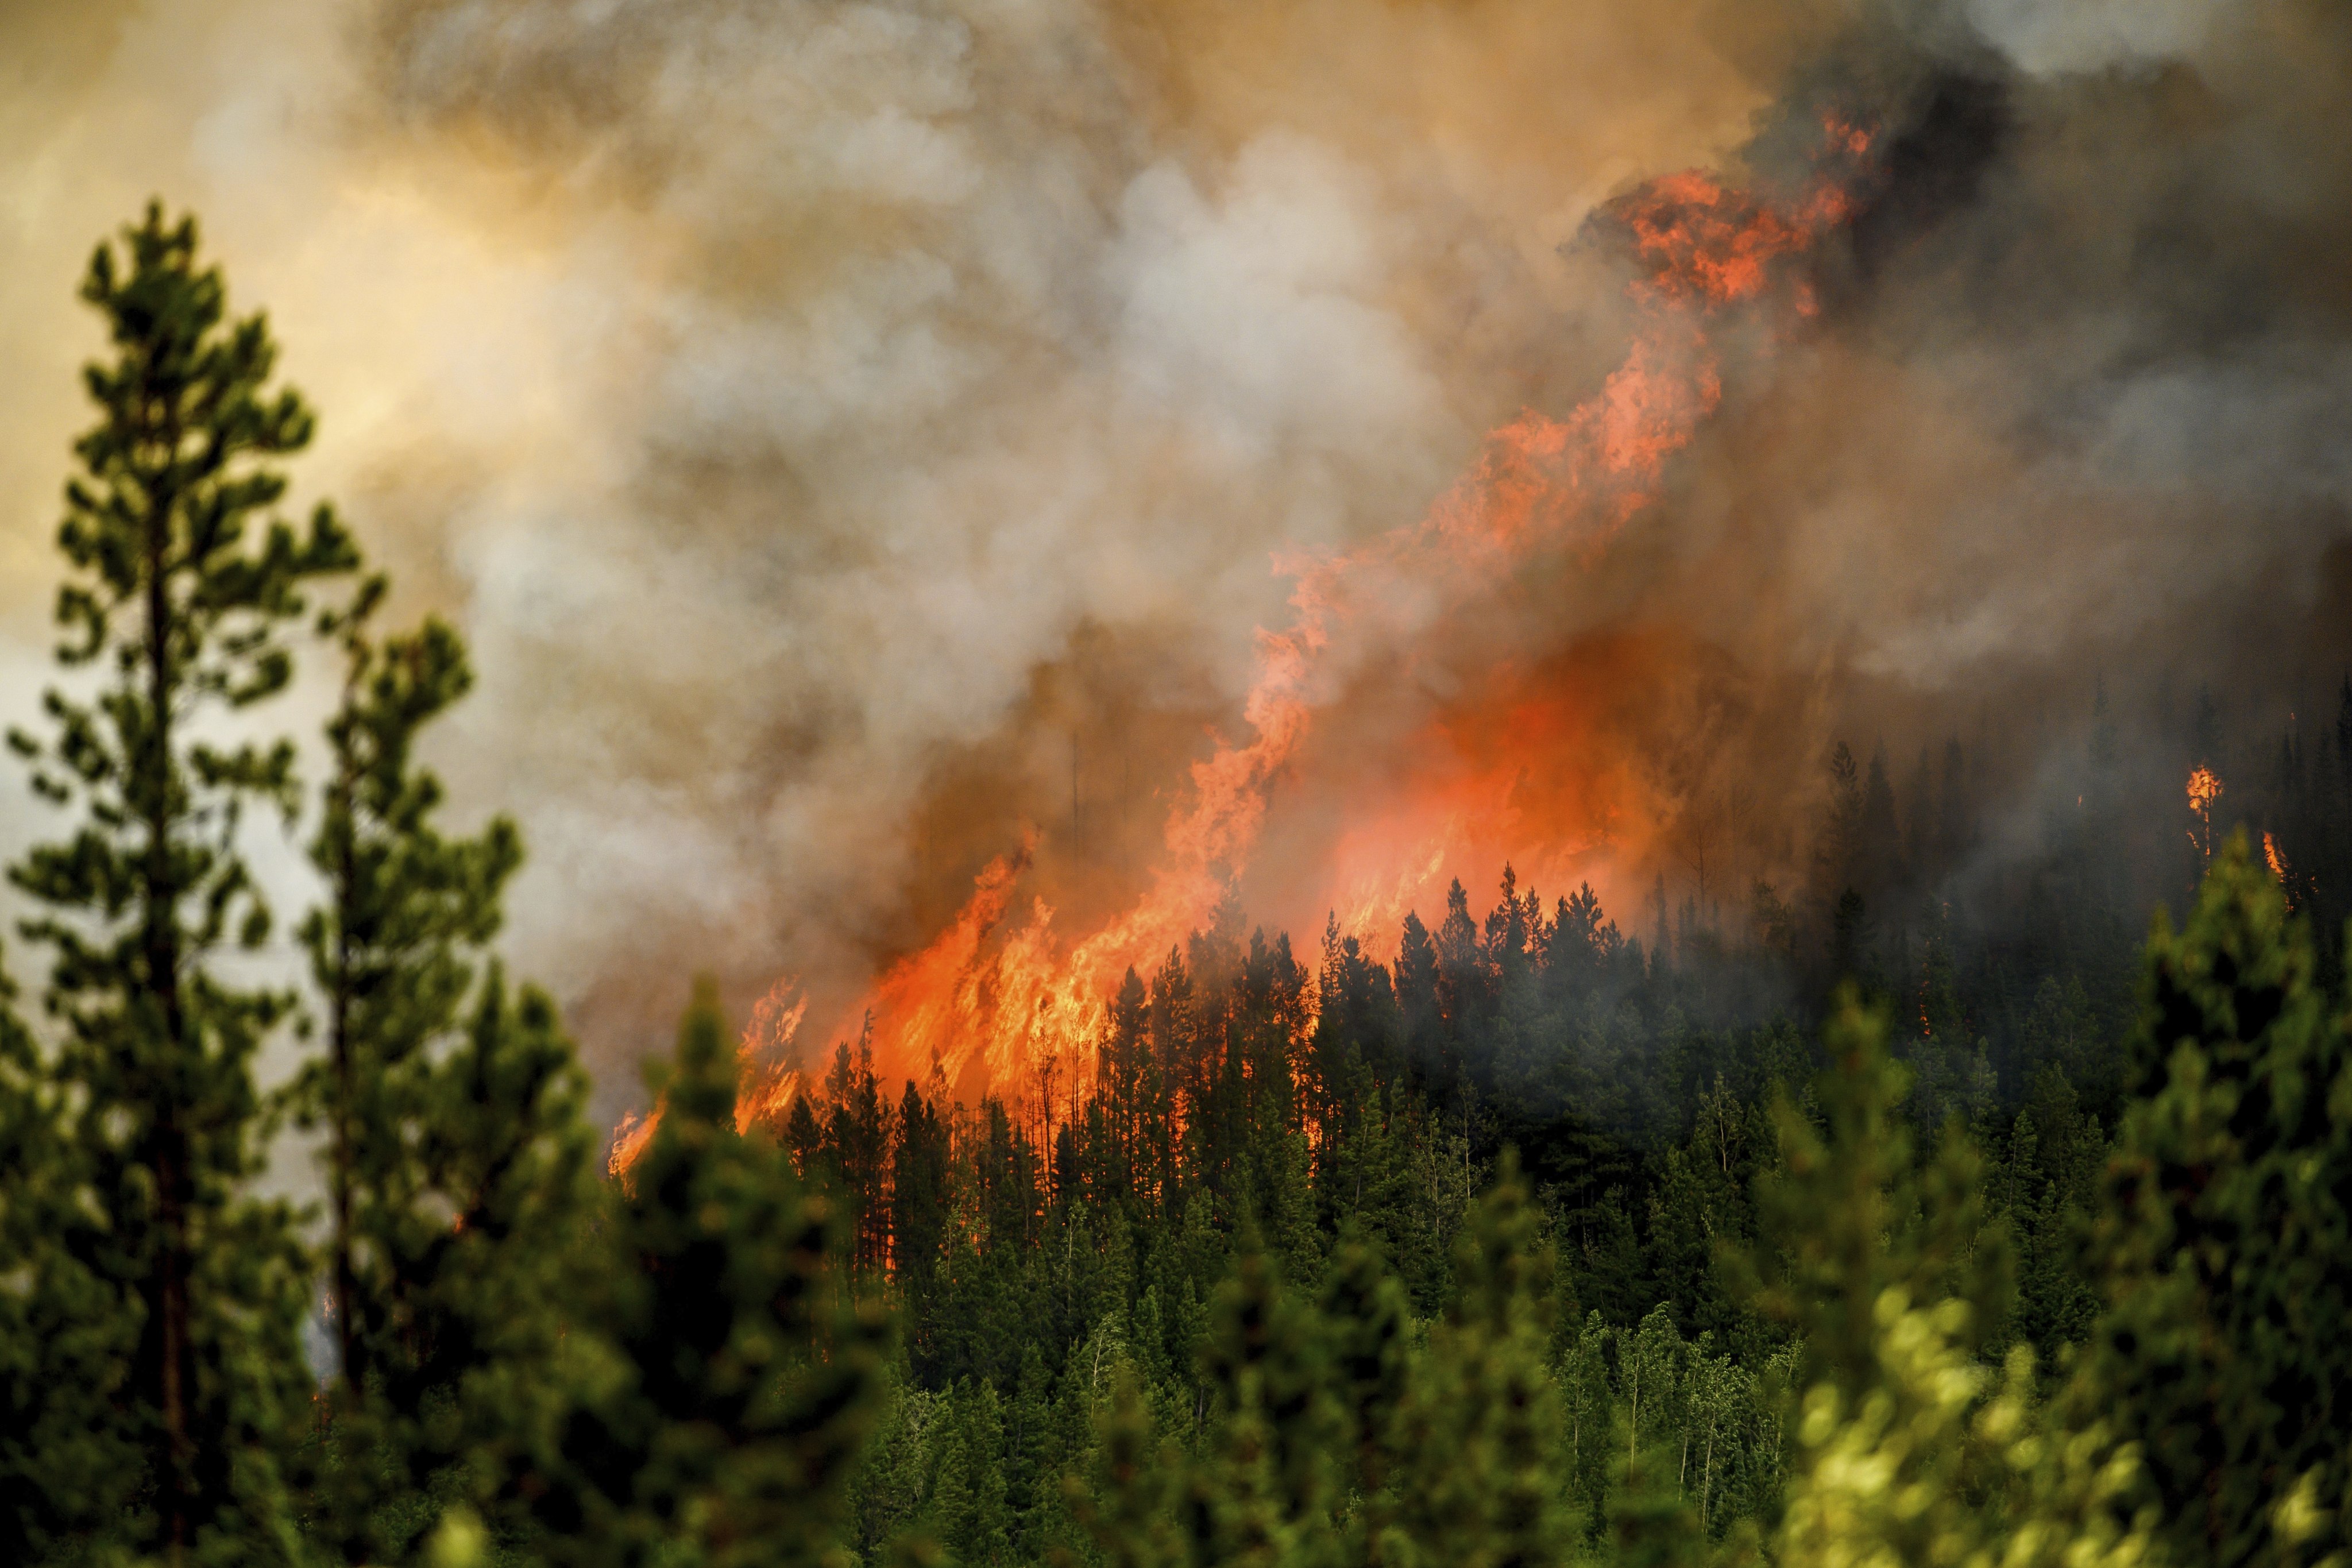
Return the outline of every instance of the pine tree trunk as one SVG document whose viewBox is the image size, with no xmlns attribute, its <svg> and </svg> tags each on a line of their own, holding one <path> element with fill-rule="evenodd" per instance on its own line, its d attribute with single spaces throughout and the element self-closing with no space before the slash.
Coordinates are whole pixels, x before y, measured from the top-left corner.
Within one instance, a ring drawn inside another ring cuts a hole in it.
<svg viewBox="0 0 2352 1568">
<path fill-rule="evenodd" d="M 355 879 L 353 825 L 350 818 L 352 792 L 347 764 L 342 783 L 338 849 L 340 886 L 336 919 L 336 987 L 331 1000 L 331 1047 L 334 1085 L 334 1145 L 333 1166 L 335 1322 L 343 1400 L 346 1410 L 357 1409 L 363 1376 L 353 1319 L 356 1282 L 352 1260 L 353 1164 L 352 1120 L 353 1069 L 350 1037 L 350 1005 L 352 967 L 348 906 Z"/>
<path fill-rule="evenodd" d="M 191 1269 L 187 1209 L 192 1183 L 188 1144 L 175 1079 L 181 1053 L 190 1048 L 178 976 L 179 949 L 170 827 L 171 727 L 170 602 L 165 574 L 174 497 L 169 467 L 176 463 L 181 437 L 175 421 L 167 420 L 163 438 L 166 469 L 149 493 L 146 545 L 147 670 L 152 727 L 144 763 L 148 836 L 143 941 L 147 984 L 160 1012 L 163 1037 L 158 1055 L 161 1081 L 150 1085 L 154 1114 L 153 1151 L 161 1254 L 153 1290 L 160 1357 L 154 1395 L 162 1416 L 165 1451 L 162 1491 L 164 1534 L 173 1564 L 183 1562 L 193 1533 L 194 1507 L 194 1448 L 186 1402 L 193 1380 L 188 1290 Z"/>
</svg>

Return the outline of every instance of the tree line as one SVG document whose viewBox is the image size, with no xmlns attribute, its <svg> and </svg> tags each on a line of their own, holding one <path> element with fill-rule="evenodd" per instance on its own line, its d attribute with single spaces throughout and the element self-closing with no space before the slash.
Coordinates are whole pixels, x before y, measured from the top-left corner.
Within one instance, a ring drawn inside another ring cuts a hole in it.
<svg viewBox="0 0 2352 1568">
<path fill-rule="evenodd" d="M 463 643 L 440 621 L 385 630 L 386 584 L 331 509 L 281 521 L 282 464 L 311 434 L 260 318 L 233 319 L 192 224 L 154 210 L 95 256 L 82 291 L 110 329 L 60 532 L 63 679 L 12 745 L 67 826 L 9 869 L 47 966 L 38 1019 L 0 1005 L 0 1559 L 24 1563 L 1333 1564 L 1800 1562 L 2320 1563 L 2347 1543 L 2352 1089 L 2339 954 L 2313 936 L 2347 782 L 2288 747 L 2273 789 L 2309 865 L 2284 872 L 2225 831 L 2179 931 L 2118 937 L 2131 887 L 2104 808 L 2056 824 L 2015 905 L 1930 897 L 1969 828 L 1917 791 L 1906 830 L 1882 766 L 1835 754 L 1813 876 L 1803 889 L 1754 888 L 1745 931 L 1659 892 L 1648 942 L 1622 933 L 1588 888 L 1545 902 L 1509 873 L 1482 916 L 1457 884 L 1433 928 L 1410 917 L 1389 964 L 1333 927 L 1306 961 L 1235 905 L 1112 996 L 1084 1088 L 964 1106 L 936 1084 L 881 1082 L 868 1051 L 845 1044 L 771 1123 L 737 1131 L 735 1049 L 707 985 L 648 1080 L 664 1114 L 623 1180 L 605 1177 L 581 1069 L 551 1002 L 490 956 L 520 837 L 508 821 L 452 834 L 416 741 L 471 682 Z M 305 824 L 315 899 L 292 923 L 310 971 L 299 989 L 251 979 L 278 921 L 241 850 L 248 816 Z M 315 784 L 258 721 L 307 642 L 341 670 Z M 264 1152 L 288 1124 L 308 1130 L 321 1195 L 307 1207 L 263 1193 Z M 254 1058 L 269 1037 L 299 1040 L 302 1070 L 264 1093 Z M 2080 906 L 2055 923 L 2005 921 L 2056 887 Z"/>
</svg>

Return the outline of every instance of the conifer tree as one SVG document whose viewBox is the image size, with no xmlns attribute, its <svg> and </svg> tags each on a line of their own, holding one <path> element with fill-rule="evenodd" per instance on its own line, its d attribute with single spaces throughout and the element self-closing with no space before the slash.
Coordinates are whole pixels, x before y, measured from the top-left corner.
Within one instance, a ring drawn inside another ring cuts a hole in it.
<svg viewBox="0 0 2352 1568">
<path fill-rule="evenodd" d="M 1784 1096 L 1774 1106 L 1781 1164 L 1758 1180 L 1759 1244 L 1727 1255 L 1727 1261 L 1744 1292 L 1804 1335 L 1806 1384 L 1834 1386 L 1844 1399 L 1859 1399 L 1880 1374 L 1872 1339 L 1880 1299 L 1893 1289 L 1913 1303 L 1959 1300 L 1969 1347 L 1979 1343 L 2006 1310 L 2011 1268 L 2007 1232 L 1986 1220 L 1978 1155 L 1957 1127 L 1950 1128 L 1924 1172 L 1914 1167 L 1910 1133 L 1897 1112 L 1908 1085 L 1906 1070 L 1886 1053 L 1885 1014 L 1864 1007 L 1848 989 L 1823 1036 L 1832 1061 L 1815 1087 L 1826 1126 L 1818 1126 Z"/>
<path fill-rule="evenodd" d="M 2277 886 L 2252 864 L 2241 831 L 2217 857 L 2187 924 L 2176 934 L 2160 914 L 2148 950 L 2140 1047 L 2144 1092 L 2119 1131 L 2099 1246 L 2106 1305 L 2076 1394 L 2084 1413 L 2106 1415 L 2144 1450 L 2140 1500 L 2161 1510 L 2163 1539 L 2179 1560 L 2217 1563 L 2315 1562 L 2346 1547 L 2352 1513 L 2352 1348 L 2342 1331 L 2352 1311 L 2352 1048 L 2314 979 L 2315 959 L 2305 929 L 2289 920 Z"/>
<path fill-rule="evenodd" d="M 85 373 L 101 420 L 80 438 L 58 542 L 72 571 L 57 601 L 64 666 L 98 670 L 94 701 L 53 689 L 45 700 L 52 739 L 10 731 L 42 795 L 81 812 L 70 837 L 32 850 L 10 877 L 48 911 L 24 928 L 54 954 L 47 999 L 64 1033 L 57 1070 L 74 1098 L 70 1132 L 107 1225 L 85 1258 L 140 1325 L 114 1418 L 142 1455 L 131 1542 L 178 1563 L 193 1552 L 260 1558 L 290 1551 L 280 1493 L 280 1445 L 302 1399 L 302 1270 L 289 1213 L 254 1202 L 246 1184 L 260 1163 L 251 1056 L 291 1005 L 287 993 L 235 985 L 215 961 L 226 949 L 266 942 L 271 920 L 239 851 L 238 832 L 249 805 L 297 807 L 292 743 L 220 740 L 219 717 L 249 709 L 285 688 L 292 668 L 280 634 L 302 614 L 305 582 L 354 564 L 341 526 L 321 507 L 303 531 L 266 517 L 286 488 L 270 461 L 306 445 L 313 420 L 297 394 L 268 389 L 276 350 L 260 316 L 227 322 L 220 272 L 198 266 L 196 226 L 150 207 L 142 222 L 95 253 L 81 294 L 106 319 L 116 356 Z"/>
<path fill-rule="evenodd" d="M 350 606 L 321 617 L 322 629 L 337 635 L 346 658 L 341 700 L 327 727 L 332 766 L 311 856 L 328 888 L 328 900 L 307 919 L 302 932 L 326 1013 L 325 1058 L 305 1074 L 303 1100 L 326 1128 L 332 1228 L 330 1251 L 341 1385 L 347 1401 L 366 1380 L 370 1348 L 358 1333 L 355 1208 L 404 1157 L 398 1121 L 410 1110 L 396 1090 L 430 1047 L 452 1031 L 472 975 L 466 955 L 488 942 L 499 927 L 501 888 L 521 859 L 513 824 L 496 818 L 478 839 L 445 840 L 433 820 L 443 795 L 438 778 L 412 761 L 420 729 L 461 697 L 472 681 L 461 643 L 450 627 L 432 618 L 415 634 L 378 640 L 370 625 L 390 584 L 378 574 L 366 578 Z"/>
<path fill-rule="evenodd" d="M 1397 1414 L 1399 1450 L 1418 1457 L 1400 1479 L 1399 1521 L 1423 1559 L 1463 1563 L 1537 1565 L 1564 1561 L 1569 1553 L 1558 1466 L 1562 1438 L 1559 1391 L 1546 1354 L 1553 1330 L 1555 1264 L 1538 1237 L 1537 1217 L 1512 1155 L 1507 1154 L 1495 1185 L 1479 1202 L 1455 1251 L 1455 1296 L 1414 1373 L 1413 1387 Z"/>
<path fill-rule="evenodd" d="M 15 985 L 0 974 L 0 1562 L 27 1563 L 73 1555 L 121 1511 L 138 1472 L 138 1453 L 112 1413 L 130 1364 L 139 1325 L 135 1314 L 121 1310 L 109 1281 L 88 1261 L 103 1237 L 103 1217 L 76 1200 L 87 1163 L 63 1129 L 58 1089 L 15 1010 Z"/>
<path fill-rule="evenodd" d="M 511 1384 L 551 1373 L 551 1302 L 562 1300 L 563 1255 L 590 1215 L 592 1135 L 580 1117 L 585 1086 L 547 1001 L 532 992 L 512 1004 L 494 974 L 461 1029 L 476 952 L 496 933 L 502 887 L 521 858 L 518 835 L 503 817 L 474 837 L 446 838 L 435 822 L 443 789 L 413 758 L 419 731 L 462 696 L 472 679 L 459 638 L 437 619 L 409 634 L 378 638 L 371 626 L 388 587 L 379 574 L 364 580 L 350 605 L 320 618 L 347 658 L 341 700 L 327 729 L 331 765 L 312 854 L 328 892 L 302 929 L 326 1016 L 325 1050 L 296 1087 L 305 1116 L 324 1126 L 330 1215 L 328 1281 L 338 1358 L 331 1462 L 320 1478 L 320 1529 L 354 1563 L 401 1555 L 431 1512 L 415 1503 L 436 1475 L 499 1443 L 499 1429 L 535 1403 Z"/>
<path fill-rule="evenodd" d="M 612 1266 L 602 1298 L 571 1333 L 574 1402 L 534 1479 L 549 1556 L 560 1563 L 676 1566 L 818 1562 L 846 1521 L 853 1464 L 873 1428 L 887 1380 L 887 1326 L 876 1305 L 851 1298 L 845 1235 L 828 1199 L 803 1191 L 787 1153 L 760 1133 L 739 1134 L 734 1119 L 738 1068 L 709 982 L 698 981 L 669 1071 L 647 1073 L 664 1118 L 631 1173 L 631 1187 L 611 1223 Z"/>
</svg>

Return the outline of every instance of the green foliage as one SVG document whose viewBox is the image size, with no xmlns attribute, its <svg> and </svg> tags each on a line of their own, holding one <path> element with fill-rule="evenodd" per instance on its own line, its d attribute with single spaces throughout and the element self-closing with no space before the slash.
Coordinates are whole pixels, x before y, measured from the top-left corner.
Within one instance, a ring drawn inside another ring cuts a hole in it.
<svg viewBox="0 0 2352 1568">
<path fill-rule="evenodd" d="M 103 412 L 68 492 L 62 658 L 79 684 L 47 699 L 51 734 L 11 738 L 76 828 L 12 869 L 52 961 L 41 1043 L 0 994 L 0 1560 L 491 1563 L 1112 1563 L 1153 1568 L 1838 1563 L 2009 1568 L 2341 1563 L 2352 1499 L 2352 1057 L 2294 908 L 2334 909 L 2344 789 L 2284 751 L 2272 804 L 2319 853 L 2266 879 L 2231 842 L 2180 934 L 2158 925 L 2139 1011 L 2140 1098 L 2126 1102 L 2114 732 L 2095 737 L 2080 820 L 2058 824 L 2013 942 L 1928 896 L 1972 842 L 1966 760 L 1948 747 L 1939 797 L 1924 752 L 1906 816 L 1884 759 L 1835 749 L 1813 876 L 1796 907 L 1759 882 L 1748 944 L 1658 878 L 1649 949 L 1623 938 L 1588 886 L 1548 907 L 1509 870 L 1483 920 L 1457 882 L 1435 931 L 1408 918 L 1391 967 L 1328 921 L 1314 972 L 1225 900 L 1205 929 L 1108 998 L 1091 1081 L 1013 1103 L 882 1081 L 869 1038 L 840 1043 L 774 1130 L 738 1121 L 738 1067 L 709 985 L 697 986 L 652 1131 L 622 1183 L 597 1182 L 584 1078 L 551 1004 L 488 957 L 520 847 L 508 821 L 452 837 L 418 739 L 471 683 L 463 644 L 440 622 L 380 636 L 381 576 L 316 621 L 344 658 L 311 856 L 325 898 L 301 927 L 325 1036 L 289 1100 L 323 1136 L 328 1244 L 307 1258 L 288 1209 L 253 1195 L 267 1120 L 249 1063 L 295 997 L 232 984 L 221 960 L 271 929 L 238 847 L 248 807 L 296 808 L 291 742 L 251 739 L 251 706 L 285 687 L 307 582 L 359 565 L 330 512 L 300 532 L 267 518 L 310 419 L 293 395 L 266 392 L 273 350 L 258 320 L 231 323 L 193 234 L 153 213 L 89 278 L 119 353 L 88 377 Z M 324 1273 L 340 1362 L 312 1400 L 294 1331 Z"/>
<path fill-rule="evenodd" d="M 1552 1268 L 1524 1188 L 1507 1166 L 1505 1179 L 1482 1201 L 1457 1250 L 1455 1306 L 1417 1345 L 1402 1287 L 1359 1238 L 1342 1239 L 1318 1300 L 1285 1287 L 1271 1254 L 1247 1243 L 1216 1297 L 1213 1327 L 1200 1352 L 1215 1415 L 1192 1453 L 1152 1435 L 1153 1424 L 1132 1376 L 1123 1379 L 1099 1425 L 1094 1489 L 1074 1482 L 1070 1496 L 1107 1561 L 1133 1564 L 1541 1563 L 1566 1561 L 1569 1535 L 1557 1485 L 1559 1436 L 1556 1392 L 1548 1362 Z"/>
<path fill-rule="evenodd" d="M 532 991 L 511 1004 L 494 973 L 460 1028 L 475 951 L 496 932 L 502 885 L 521 859 L 518 835 L 502 817 L 475 838 L 445 838 L 434 823 L 442 786 L 412 762 L 418 731 L 465 693 L 471 677 L 455 632 L 430 619 L 416 633 L 377 640 L 369 627 L 388 584 L 371 576 L 348 607 L 320 618 L 346 655 L 341 702 L 327 725 L 331 767 L 311 855 L 328 892 L 301 929 L 326 1016 L 326 1049 L 294 1087 L 305 1120 L 323 1125 L 331 1218 L 329 1279 L 339 1361 L 328 1448 L 313 1491 L 314 1529 L 354 1563 L 403 1558 L 435 1515 L 404 1502 L 440 1485 L 479 1491 L 527 1436 L 526 1417 L 545 1400 L 559 1323 L 552 1304 L 570 1298 L 580 1238 L 594 1212 L 592 1138 L 581 1117 L 587 1089 L 547 999 Z"/>
<path fill-rule="evenodd" d="M 1909 1131 L 1897 1112 L 1908 1089 L 1907 1074 L 1886 1052 L 1885 1015 L 1865 1009 L 1849 991 L 1824 1033 L 1832 1065 L 1816 1084 L 1822 1127 L 1783 1095 L 1774 1108 L 1781 1165 L 1757 1182 L 1760 1243 L 1727 1259 L 1762 1307 L 1799 1331 L 1805 1345 L 1804 1382 L 1835 1388 L 1852 1400 L 1881 1375 L 1872 1339 L 1880 1300 L 1891 1289 L 1915 1300 L 1960 1300 L 1969 1309 L 1958 1321 L 1979 1339 L 2007 1302 L 2011 1265 L 2006 1228 L 1986 1221 L 1979 1156 L 1958 1124 L 1948 1125 L 1937 1153 L 1924 1170 L 1914 1169 Z"/>
<path fill-rule="evenodd" d="M 2108 1309 L 2094 1337 L 2077 1396 L 2140 1444 L 2145 1457 L 2135 1498 L 2161 1510 L 2164 1540 L 2177 1559 L 2221 1563 L 2313 1562 L 2345 1548 L 2352 1507 L 2352 1346 L 2344 1332 L 2352 1307 L 2352 1060 L 2345 1028 L 2316 985 L 2310 937 L 2287 913 L 2277 884 L 2252 866 L 2242 835 L 2219 854 L 2186 925 L 2177 933 L 2160 918 L 2148 948 L 2140 1052 L 2145 1089 L 2120 1128 L 2098 1247 Z"/>
<path fill-rule="evenodd" d="M 2033 1394 L 2030 1352 L 2015 1352 L 1998 1391 L 1965 1346 L 1969 1303 L 1956 1298 L 1916 1306 L 1897 1286 L 1881 1293 L 1864 1332 L 1876 1374 L 1854 1394 L 1832 1382 L 1817 1383 L 1806 1393 L 1798 1426 L 1800 1456 L 1778 1544 L 1781 1561 L 1993 1564 L 2008 1567 L 2126 1568 L 2151 1560 L 2147 1531 L 2122 1520 L 2113 1506 L 2129 1492 L 2136 1471 L 2135 1455 L 2096 1425 L 2074 1432 L 2052 1425 Z"/>
<path fill-rule="evenodd" d="M 2028 1565 L 2063 1563 L 2074 1568 L 2125 1568 L 2148 1559 L 2148 1538 L 2114 1509 L 2136 1474 L 2136 1455 L 2094 1420 L 2069 1429 L 2053 1423 L 2034 1392 L 2030 1351 L 2013 1351 L 1999 1387 L 1976 1358 L 1974 1331 L 2000 1279 L 1999 1239 L 1983 1234 L 1974 1158 L 1958 1129 L 1949 1130 L 1935 1163 L 1915 1185 L 1892 1117 L 1906 1084 L 1883 1047 L 1883 1019 L 1850 1005 L 1830 1031 L 1834 1064 L 1819 1089 L 1830 1128 L 1826 1139 L 1783 1104 L 1781 1121 L 1787 1174 L 1771 1184 L 1767 1234 L 1788 1261 L 1769 1298 L 1804 1333 L 1808 1351 L 1796 1458 L 1776 1547 L 1780 1561 Z"/>
<path fill-rule="evenodd" d="M 101 419 L 79 441 L 58 542 L 72 571 L 58 599 L 64 665 L 96 668 L 94 699 L 48 692 L 49 741 L 10 731 L 41 795 L 79 811 L 69 837 L 34 848 L 9 875 L 47 912 L 23 928 L 53 955 L 46 1004 L 63 1032 L 57 1070 L 79 1176 L 105 1223 L 66 1232 L 66 1245 L 112 1300 L 84 1295 L 94 1312 L 137 1325 L 130 1367 L 96 1384 L 117 1391 L 104 1425 L 136 1448 L 130 1542 L 143 1548 L 252 1559 L 292 1552 L 277 1455 L 306 1400 L 297 1335 L 306 1281 L 289 1213 L 246 1194 L 260 1156 L 252 1053 L 291 1003 L 284 993 L 232 984 L 215 961 L 226 945 L 258 946 L 271 922 L 236 845 L 247 805 L 296 806 L 291 742 L 221 741 L 215 715 L 247 709 L 285 688 L 292 668 L 280 634 L 301 615 L 304 583 L 354 564 L 341 525 L 322 508 L 301 534 L 281 521 L 255 529 L 286 488 L 269 461 L 306 444 L 312 419 L 293 392 L 266 390 L 276 350 L 259 316 L 228 323 L 220 274 L 199 268 L 194 221 L 169 226 L 152 206 L 142 223 L 95 254 L 81 295 L 106 318 L 116 357 L 85 373 Z"/>
<path fill-rule="evenodd" d="M 596 1179 L 594 1136 L 581 1116 L 588 1086 L 546 997 L 533 989 L 510 997 L 493 968 L 462 1030 L 435 1059 L 414 1055 L 370 1094 L 393 1150 L 356 1137 L 349 1334 L 364 1372 L 341 1386 L 311 1498 L 314 1535 L 360 1563 L 405 1559 L 447 1504 L 465 1501 L 495 1519 L 509 1506 L 510 1488 L 562 1413 L 563 1348 L 572 1309 L 592 1286 L 605 1195 Z"/>
<path fill-rule="evenodd" d="M 1556 1470 L 1561 1436 L 1559 1395 L 1548 1364 L 1555 1307 L 1554 1258 L 1539 1238 L 1538 1218 L 1512 1159 L 1507 1157 L 1496 1185 L 1482 1198 L 1456 1250 L 1454 1299 L 1444 1317 L 1433 1325 L 1409 1395 L 1401 1407 L 1399 1450 L 1415 1457 L 1445 1453 L 1445 1465 L 1411 1464 L 1400 1478 L 1400 1523 L 1421 1562 L 1535 1564 L 1560 1561 L 1567 1555 Z"/>
<path fill-rule="evenodd" d="M 738 1068 L 710 985 L 701 983 L 685 1017 L 672 1069 L 651 1077 L 665 1110 L 609 1225 L 614 1268 L 589 1318 L 567 1340 L 574 1400 L 534 1479 L 548 1556 L 574 1563 L 763 1564 L 821 1561 L 847 1514 L 852 1468 L 878 1416 L 890 1331 L 877 1308 L 854 1297 L 838 1258 L 835 1214 L 828 1200 L 803 1190 L 785 1151 L 734 1126 Z"/>
<path fill-rule="evenodd" d="M 0 976 L 0 1562 L 33 1562 L 70 1555 L 79 1539 L 122 1510 L 139 1473 L 139 1452 L 113 1412 L 130 1367 L 140 1321 L 89 1260 L 104 1234 L 105 1216 L 91 1205 L 81 1151 L 62 1131 L 58 1086 L 45 1074 L 30 1037 L 13 1012 L 14 987 Z"/>
</svg>

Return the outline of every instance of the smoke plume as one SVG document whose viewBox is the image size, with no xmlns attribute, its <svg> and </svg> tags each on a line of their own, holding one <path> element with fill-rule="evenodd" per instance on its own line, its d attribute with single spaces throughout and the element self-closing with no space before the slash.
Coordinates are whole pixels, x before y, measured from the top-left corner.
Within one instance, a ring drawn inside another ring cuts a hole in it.
<svg viewBox="0 0 2352 1568">
<path fill-rule="evenodd" d="M 2152 768 L 2181 694 L 2205 683 L 2240 694 L 2249 727 L 2317 700 L 2347 655 L 2352 439 L 2352 21 L 2323 0 L 1588 5 L 1201 0 L 317 0 L 59 6 L 0 5 L 0 335 L 7 703 L 23 714 L 41 677 L 55 496 L 94 331 L 68 302 L 89 245 L 152 194 L 200 212 L 240 307 L 267 306 L 323 426 L 298 490 L 335 496 L 398 577 L 404 604 L 461 623 L 483 679 L 435 752 L 466 813 L 514 812 L 531 847 L 506 948 L 558 992 L 617 1105 L 698 968 L 718 971 L 740 1010 L 792 975 L 827 1029 L 896 962 L 948 931 L 992 862 L 1020 868 L 1010 920 L 1045 900 L 1073 938 L 1131 908 L 1195 787 L 1191 765 L 1252 733 L 1243 705 L 1304 573 L 1420 524 L 1518 419 L 1562 420 L 1598 394 L 1645 329 L 1624 201 L 1689 168 L 1784 206 L 1815 176 L 1824 123 L 1860 128 L 1871 150 L 1851 208 L 1786 282 L 1794 306 L 1709 325 L 1716 400 L 1619 524 L 1535 551 L 1465 598 L 1402 572 L 1318 656 L 1311 731 L 1270 779 L 1243 899 L 1307 939 L 1342 895 L 1388 919 L 1397 844 L 1442 843 L 1427 875 L 1485 886 L 1508 857 L 1548 893 L 1588 877 L 1627 915 L 1660 876 L 1714 899 L 1797 874 L 1830 741 L 1908 755 L 1953 733 L 1989 737 L 2021 819 L 2047 792 L 2102 679 Z M 1462 821 L 1431 839 L 1433 799 Z"/>
</svg>

